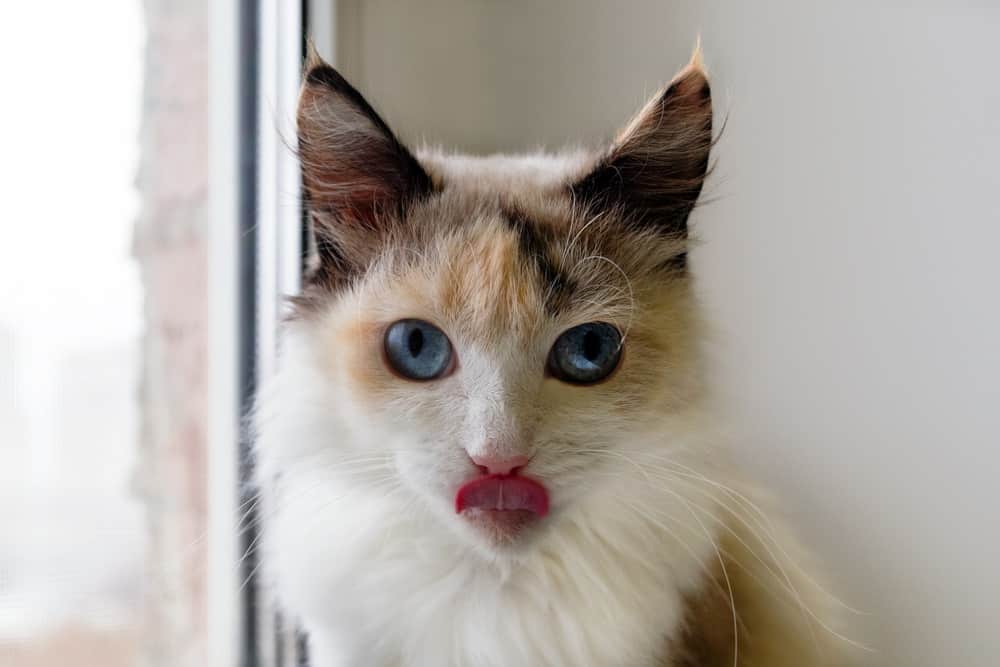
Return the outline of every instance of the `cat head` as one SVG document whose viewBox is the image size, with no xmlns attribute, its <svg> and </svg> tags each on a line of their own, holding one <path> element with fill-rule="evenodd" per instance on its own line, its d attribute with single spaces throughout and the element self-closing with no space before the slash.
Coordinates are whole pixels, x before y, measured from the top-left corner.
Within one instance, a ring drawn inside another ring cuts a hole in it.
<svg viewBox="0 0 1000 667">
<path fill-rule="evenodd" d="M 298 111 L 299 151 L 316 252 L 289 330 L 284 364 L 311 380 L 285 385 L 289 402 L 299 401 L 301 443 L 285 445 L 288 464 L 320 467 L 341 485 L 398 498 L 400 507 L 422 512 L 488 552 L 523 549 L 565 515 L 605 492 L 610 479 L 629 480 L 639 475 L 627 463 L 637 448 L 667 448 L 665 425 L 699 399 L 698 324 L 687 267 L 688 220 L 705 180 L 712 141 L 712 112 L 709 84 L 698 54 L 602 151 L 549 156 L 475 158 L 408 149 L 357 90 L 328 65 L 313 56 L 308 63 Z"/>
</svg>

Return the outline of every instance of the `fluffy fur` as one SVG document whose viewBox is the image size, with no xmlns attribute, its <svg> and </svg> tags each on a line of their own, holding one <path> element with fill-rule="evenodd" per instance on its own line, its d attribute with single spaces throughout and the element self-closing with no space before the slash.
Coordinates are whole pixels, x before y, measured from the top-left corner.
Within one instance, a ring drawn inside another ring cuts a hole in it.
<svg viewBox="0 0 1000 667">
<path fill-rule="evenodd" d="M 286 326 L 280 372 L 260 393 L 257 415 L 257 474 L 264 507 L 264 561 L 282 605 L 307 628 L 314 665 L 540 665 L 789 666 L 846 664 L 846 643 L 837 637 L 833 601 L 807 572 L 806 559 L 794 540 L 771 518 L 768 500 L 733 474 L 712 420 L 704 411 L 699 319 L 685 262 L 688 215 L 700 191 L 711 143 L 711 111 L 706 74 L 696 57 L 603 153 L 476 158 L 427 151 L 411 155 L 355 90 L 321 61 L 310 61 L 300 107 L 300 145 L 318 252 L 295 318 Z M 552 512 L 515 537 L 485 534 L 453 512 L 454 489 L 476 472 L 469 456 L 483 451 L 532 456 L 527 472 L 547 484 Z M 624 357 L 618 370 L 603 383 L 585 387 L 563 384 L 543 372 L 552 342 L 565 329 L 592 320 L 612 323 L 624 333 Z M 410 316 L 433 322 L 448 334 L 459 360 L 456 372 L 435 382 L 404 381 L 388 369 L 381 354 L 385 327 Z"/>
</svg>

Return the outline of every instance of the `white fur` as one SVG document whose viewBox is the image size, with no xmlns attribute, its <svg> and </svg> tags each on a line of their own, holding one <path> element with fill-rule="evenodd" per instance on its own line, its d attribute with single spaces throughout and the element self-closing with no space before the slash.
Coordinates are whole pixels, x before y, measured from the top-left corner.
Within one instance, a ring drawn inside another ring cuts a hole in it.
<svg viewBox="0 0 1000 667">
<path fill-rule="evenodd" d="M 382 426 L 340 386 L 337 377 L 321 370 L 316 333 L 309 324 L 298 323 L 288 332 L 280 375 L 262 394 L 258 418 L 259 477 L 265 485 L 267 537 L 265 559 L 282 603 L 302 620 L 310 636 L 315 665 L 640 665 L 660 657 L 680 618 L 683 594 L 700 585 L 705 564 L 713 562 L 716 523 L 691 506 L 705 507 L 705 496 L 684 497 L 686 486 L 647 478 L 632 462 L 646 454 L 663 455 L 711 474 L 713 451 L 693 417 L 660 416 L 647 425 L 607 424 L 607 432 L 590 436 L 615 438 L 620 456 L 594 457 L 567 489 L 553 476 L 552 511 L 543 530 L 522 550 L 494 550 L 469 534 L 448 506 L 454 487 L 447 467 L 406 462 L 407 434 Z M 386 472 L 364 472 L 359 455 L 387 457 Z M 419 491 L 442 488 L 441 498 Z M 559 466 L 552 460 L 542 475 Z M 374 479 L 385 474 L 391 476 L 381 484 Z"/>
</svg>

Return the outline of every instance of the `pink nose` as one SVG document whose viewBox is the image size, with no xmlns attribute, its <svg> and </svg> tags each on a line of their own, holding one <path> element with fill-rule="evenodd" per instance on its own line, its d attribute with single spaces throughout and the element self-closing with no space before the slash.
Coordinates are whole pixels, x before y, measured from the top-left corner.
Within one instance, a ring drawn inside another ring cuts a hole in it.
<svg viewBox="0 0 1000 667">
<path fill-rule="evenodd" d="M 517 469 L 526 465 L 529 461 L 529 457 L 525 456 L 500 456 L 488 454 L 482 455 L 469 455 L 473 462 L 488 474 L 493 475 L 497 474 L 502 475 L 509 475 Z"/>
</svg>

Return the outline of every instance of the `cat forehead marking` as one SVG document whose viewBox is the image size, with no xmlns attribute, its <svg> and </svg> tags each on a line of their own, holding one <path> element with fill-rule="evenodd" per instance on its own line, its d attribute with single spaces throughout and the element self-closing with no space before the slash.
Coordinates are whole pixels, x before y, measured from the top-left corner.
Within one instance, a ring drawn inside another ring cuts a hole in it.
<svg viewBox="0 0 1000 667">
<path fill-rule="evenodd" d="M 569 281 L 550 259 L 553 249 L 536 236 L 529 222 L 521 218 L 513 218 L 504 211 L 498 211 L 486 219 L 477 221 L 466 232 L 450 235 L 444 245 L 441 270 L 435 272 L 441 309 L 448 319 L 460 323 L 471 335 L 492 337 L 505 333 L 526 333 L 538 329 L 544 317 L 554 315 L 554 306 L 558 305 Z"/>
</svg>

